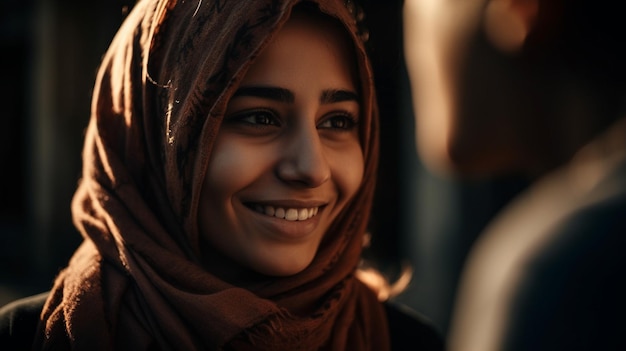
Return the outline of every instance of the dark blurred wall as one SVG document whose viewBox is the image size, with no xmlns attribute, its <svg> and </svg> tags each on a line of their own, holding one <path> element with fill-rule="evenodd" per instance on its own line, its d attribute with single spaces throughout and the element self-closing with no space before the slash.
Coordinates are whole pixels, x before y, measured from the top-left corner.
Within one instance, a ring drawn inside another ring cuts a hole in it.
<svg viewBox="0 0 626 351">
<path fill-rule="evenodd" d="M 372 238 L 371 247 L 367 253 L 371 259 L 381 262 L 380 269 L 392 275 L 396 273 L 400 262 L 398 241 L 401 230 L 401 219 L 399 197 L 401 184 L 399 180 L 401 169 L 402 141 L 398 136 L 402 121 L 400 100 L 398 94 L 399 80 L 401 76 L 403 61 L 402 62 L 401 39 L 402 23 L 400 22 L 401 10 L 401 1 L 397 0 L 389 1 L 363 0 L 362 5 L 366 15 L 364 21 L 369 33 L 368 47 L 374 71 L 380 115 L 380 154 L 378 178 L 378 182 L 371 226 Z"/>
<path fill-rule="evenodd" d="M 0 163 L 2 167 L 3 183 L 0 199 L 0 305 L 15 296 L 41 291 L 49 288 L 51 281 L 80 241 L 80 235 L 74 230 L 71 222 L 70 203 L 80 172 L 80 156 L 83 132 L 89 116 L 91 93 L 98 63 L 125 14 L 124 8 L 130 1 L 113 0 L 81 1 L 21 0 L 3 0 L 0 6 L 0 43 L 2 47 L 4 75 L 2 87 L 3 107 L 3 132 Z"/>
</svg>

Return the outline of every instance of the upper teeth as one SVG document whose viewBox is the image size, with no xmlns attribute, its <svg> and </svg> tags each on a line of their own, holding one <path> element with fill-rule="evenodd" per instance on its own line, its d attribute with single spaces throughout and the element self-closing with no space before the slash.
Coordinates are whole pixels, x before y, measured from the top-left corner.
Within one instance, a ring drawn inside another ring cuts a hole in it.
<svg viewBox="0 0 626 351">
<path fill-rule="evenodd" d="M 269 216 L 272 216 L 290 221 L 301 221 L 306 220 L 314 216 L 318 213 L 319 207 L 307 208 L 288 208 L 276 207 L 269 205 L 261 205 L 257 204 L 254 207 L 257 212 L 263 213 Z"/>
</svg>

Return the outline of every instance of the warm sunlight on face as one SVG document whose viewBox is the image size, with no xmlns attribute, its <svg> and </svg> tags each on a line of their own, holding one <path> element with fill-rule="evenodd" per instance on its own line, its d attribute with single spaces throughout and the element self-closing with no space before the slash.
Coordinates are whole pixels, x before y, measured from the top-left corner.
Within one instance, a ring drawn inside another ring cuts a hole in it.
<svg viewBox="0 0 626 351">
<path fill-rule="evenodd" d="M 360 102 L 355 84 L 353 47 L 340 27 L 296 12 L 250 68 L 230 102 L 208 165 L 199 207 L 199 222 L 201 233 L 210 246 L 241 265 L 264 274 L 282 276 L 298 273 L 310 264 L 326 231 L 360 186 L 363 175 L 364 163 L 359 137 Z"/>
<path fill-rule="evenodd" d="M 456 112 L 454 83 L 456 71 L 461 59 L 457 56 L 461 53 L 470 28 L 475 27 L 477 19 L 472 16 L 480 9 L 481 1 L 473 0 L 456 1 L 444 0 L 406 0 L 404 7 L 404 43 L 407 66 L 410 79 L 416 119 L 416 140 L 418 151 L 425 162 L 436 169 L 447 169 L 450 141 L 454 128 L 454 116 Z"/>
</svg>

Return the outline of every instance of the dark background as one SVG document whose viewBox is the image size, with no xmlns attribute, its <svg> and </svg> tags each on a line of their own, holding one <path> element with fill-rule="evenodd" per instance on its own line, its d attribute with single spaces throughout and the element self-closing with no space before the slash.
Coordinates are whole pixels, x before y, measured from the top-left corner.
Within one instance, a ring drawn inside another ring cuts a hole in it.
<svg viewBox="0 0 626 351">
<path fill-rule="evenodd" d="M 0 4 L 0 42 L 3 60 L 2 109 L 1 165 L 3 178 L 0 197 L 0 305 L 17 296 L 47 290 L 59 269 L 67 263 L 68 258 L 82 239 L 71 224 L 70 202 L 80 174 L 83 131 L 89 118 L 91 94 L 99 61 L 125 14 L 124 7 L 135 2 L 116 0 L 81 1 L 57 0 L 3 0 Z"/>
<path fill-rule="evenodd" d="M 0 195 L 0 306 L 16 298 L 48 290 L 57 272 L 64 266 L 82 239 L 71 223 L 70 203 L 80 175 L 82 138 L 89 117 L 91 94 L 99 62 L 119 25 L 134 2 L 130 0 L 3 0 L 0 5 L 0 42 L 3 59 L 1 165 L 3 179 Z M 412 109 L 402 50 L 401 0 L 388 1 L 364 0 L 360 2 L 366 13 L 365 21 L 370 33 L 369 45 L 376 78 L 381 114 L 381 157 L 378 188 L 371 229 L 374 237 L 366 255 L 379 262 L 378 267 L 392 278 L 396 277 L 402 264 L 409 263 L 413 269 L 413 280 L 407 291 L 397 298 L 430 318 L 443 334 L 447 331 L 449 315 L 453 302 L 457 276 L 468 248 L 485 224 L 499 208 L 525 185 L 521 180 L 509 179 L 472 183 L 437 177 L 423 168 L 415 152 Z"/>
</svg>

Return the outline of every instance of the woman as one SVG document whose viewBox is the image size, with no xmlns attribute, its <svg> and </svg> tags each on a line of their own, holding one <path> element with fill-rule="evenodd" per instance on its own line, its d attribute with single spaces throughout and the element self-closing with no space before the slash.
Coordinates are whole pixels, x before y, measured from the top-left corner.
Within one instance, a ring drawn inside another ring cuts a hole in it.
<svg viewBox="0 0 626 351">
<path fill-rule="evenodd" d="M 412 349 L 440 341 L 424 323 L 379 302 L 375 293 L 355 277 L 371 206 L 377 157 L 377 114 L 371 71 L 355 20 L 343 1 L 260 1 L 248 2 L 143 0 L 137 3 L 115 38 L 99 70 L 83 157 L 83 178 L 73 200 L 73 217 L 85 240 L 47 296 L 35 336 L 35 349 L 107 349 L 360 350 L 387 350 L 409 335 Z"/>
</svg>

